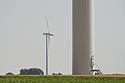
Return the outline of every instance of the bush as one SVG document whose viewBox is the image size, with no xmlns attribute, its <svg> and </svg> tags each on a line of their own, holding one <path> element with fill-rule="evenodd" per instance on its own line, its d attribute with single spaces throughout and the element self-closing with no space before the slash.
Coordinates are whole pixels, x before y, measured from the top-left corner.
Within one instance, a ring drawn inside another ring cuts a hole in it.
<svg viewBox="0 0 125 83">
<path fill-rule="evenodd" d="M 5 74 L 7 75 L 15 75 L 13 73 L 9 72 L 7 73 Z"/>
<path fill-rule="evenodd" d="M 21 69 L 20 71 L 20 75 L 44 75 L 44 73 L 41 69 L 35 68 L 32 68 L 28 69 Z"/>
</svg>

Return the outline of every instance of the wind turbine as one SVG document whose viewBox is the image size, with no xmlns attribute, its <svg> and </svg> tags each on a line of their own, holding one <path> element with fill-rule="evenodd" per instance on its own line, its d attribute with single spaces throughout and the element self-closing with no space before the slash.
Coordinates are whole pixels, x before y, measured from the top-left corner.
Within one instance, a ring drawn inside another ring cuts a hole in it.
<svg viewBox="0 0 125 83">
<path fill-rule="evenodd" d="M 46 16 L 46 20 L 47 28 L 48 32 L 42 34 L 46 36 L 46 75 L 48 75 L 48 60 L 49 50 L 50 38 L 51 36 L 55 36 L 49 32 L 49 26 L 48 21 Z"/>
</svg>

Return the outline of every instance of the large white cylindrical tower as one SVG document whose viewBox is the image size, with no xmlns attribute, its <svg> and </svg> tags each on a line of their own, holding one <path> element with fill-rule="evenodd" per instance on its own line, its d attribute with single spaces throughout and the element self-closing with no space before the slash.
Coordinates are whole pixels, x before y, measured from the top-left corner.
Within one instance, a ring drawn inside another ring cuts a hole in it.
<svg viewBox="0 0 125 83">
<path fill-rule="evenodd" d="M 91 56 L 93 56 L 94 46 L 94 29 L 93 31 L 94 27 L 94 0 L 73 0 L 73 71 L 72 69 L 73 75 L 75 75 L 90 74 L 91 68 L 92 70 L 91 61 Z"/>
</svg>

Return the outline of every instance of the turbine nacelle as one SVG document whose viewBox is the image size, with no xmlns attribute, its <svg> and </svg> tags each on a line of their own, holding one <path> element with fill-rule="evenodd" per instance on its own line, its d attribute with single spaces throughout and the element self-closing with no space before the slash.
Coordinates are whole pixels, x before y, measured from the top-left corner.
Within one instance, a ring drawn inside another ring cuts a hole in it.
<svg viewBox="0 0 125 83">
<path fill-rule="evenodd" d="M 53 34 L 49 33 L 43 33 L 43 35 L 55 36 Z"/>
</svg>

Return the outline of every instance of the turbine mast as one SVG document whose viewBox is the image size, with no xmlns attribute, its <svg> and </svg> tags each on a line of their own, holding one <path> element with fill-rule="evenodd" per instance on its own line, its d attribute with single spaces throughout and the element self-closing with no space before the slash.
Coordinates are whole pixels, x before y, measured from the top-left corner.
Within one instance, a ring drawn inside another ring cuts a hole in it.
<svg viewBox="0 0 125 83">
<path fill-rule="evenodd" d="M 47 28 L 48 32 L 46 33 L 44 33 L 42 34 L 46 36 L 46 75 L 48 75 L 48 63 L 49 51 L 50 39 L 51 36 L 55 36 L 53 34 L 49 33 L 49 26 L 48 21 L 46 16 L 46 20 Z"/>
<path fill-rule="evenodd" d="M 94 29 L 94 0 L 73 0 L 73 70 L 72 74 L 75 75 L 88 75 L 92 73 L 90 72 L 93 66 L 92 67 L 91 61 L 91 57 L 93 53 L 94 47 L 94 40 L 93 36 L 94 37 L 93 33 Z"/>
</svg>

